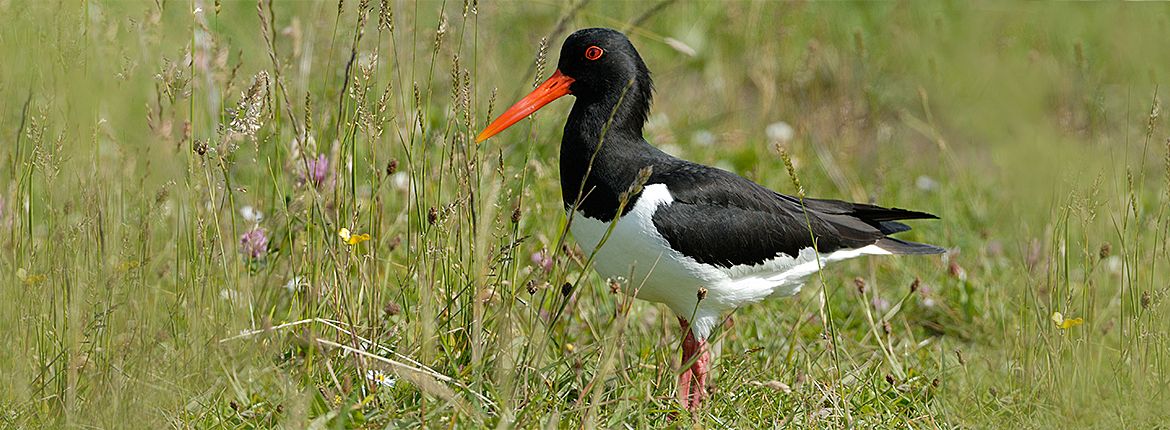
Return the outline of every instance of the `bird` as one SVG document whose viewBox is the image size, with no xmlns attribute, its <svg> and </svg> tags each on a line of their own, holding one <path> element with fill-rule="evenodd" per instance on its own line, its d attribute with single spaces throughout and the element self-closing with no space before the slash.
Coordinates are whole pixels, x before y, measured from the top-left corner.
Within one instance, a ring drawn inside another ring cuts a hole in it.
<svg viewBox="0 0 1170 430">
<path fill-rule="evenodd" d="M 836 200 L 795 197 L 782 194 L 726 170 L 684 160 L 665 153 L 645 140 L 643 132 L 650 110 L 654 88 L 650 71 L 628 37 L 615 29 L 589 28 L 573 32 L 563 43 L 555 73 L 499 116 L 475 138 L 478 145 L 557 99 L 570 94 L 576 98 L 564 127 L 560 149 L 559 169 L 562 198 L 571 233 L 584 252 L 593 256 L 593 269 L 604 277 L 621 281 L 623 291 L 645 301 L 665 304 L 676 314 L 682 334 L 682 354 L 676 396 L 682 407 L 695 412 L 705 401 L 711 360 L 707 341 L 724 317 L 741 307 L 771 298 L 796 295 L 809 277 L 827 264 L 866 255 L 923 255 L 944 253 L 944 248 L 890 237 L 910 229 L 902 220 L 939 218 L 929 213 Z"/>
</svg>

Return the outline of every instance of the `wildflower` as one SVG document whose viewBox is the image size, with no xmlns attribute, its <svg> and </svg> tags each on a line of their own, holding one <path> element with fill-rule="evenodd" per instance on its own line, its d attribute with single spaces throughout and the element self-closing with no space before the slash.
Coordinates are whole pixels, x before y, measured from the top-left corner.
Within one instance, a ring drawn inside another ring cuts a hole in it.
<svg viewBox="0 0 1170 430">
<path fill-rule="evenodd" d="M 37 274 L 29 274 L 24 268 L 20 268 L 16 271 L 16 275 L 24 284 L 29 286 L 37 284 L 45 280 L 46 279 L 45 275 Z"/>
<path fill-rule="evenodd" d="M 937 302 L 933 293 L 933 289 L 927 284 L 921 284 L 918 288 L 918 293 L 923 297 L 922 301 L 922 305 L 929 308 L 935 306 Z"/>
<path fill-rule="evenodd" d="M 967 281 L 967 273 L 963 267 L 956 261 L 952 259 L 948 266 L 948 273 L 953 277 L 962 281 Z"/>
<path fill-rule="evenodd" d="M 249 205 L 240 208 L 240 213 L 242 217 L 247 221 L 252 223 L 257 224 L 263 219 L 264 214 L 260 211 Z"/>
<path fill-rule="evenodd" d="M 262 257 L 266 253 L 267 249 L 268 240 L 265 229 L 257 226 L 241 235 L 240 240 L 240 252 L 253 259 Z"/>
<path fill-rule="evenodd" d="M 136 260 L 126 260 L 118 264 L 117 269 L 118 272 L 123 273 L 128 272 L 139 267 L 140 267 L 140 262 Z"/>
<path fill-rule="evenodd" d="M 338 232 L 338 234 L 346 244 L 351 245 L 351 246 L 371 239 L 371 236 L 368 234 L 354 234 L 347 228 L 342 227 Z"/>
<path fill-rule="evenodd" d="M 285 289 L 290 293 L 294 293 L 302 287 L 307 285 L 301 276 L 295 276 L 290 278 L 283 287 Z"/>
<path fill-rule="evenodd" d="M 325 183 L 329 175 L 329 160 L 325 154 L 319 154 L 316 159 L 311 159 L 306 161 L 306 171 L 304 179 L 311 183 L 313 186 L 318 187 Z"/>
<path fill-rule="evenodd" d="M 1106 269 L 1111 273 L 1115 275 L 1122 275 L 1124 267 L 1124 262 L 1118 255 L 1112 255 L 1107 257 L 1103 260 Z"/>
<path fill-rule="evenodd" d="M 916 178 L 915 182 L 916 188 L 922 191 L 932 192 L 938 190 L 940 186 L 938 182 L 934 179 L 925 175 L 921 175 Z"/>
<path fill-rule="evenodd" d="M 379 385 L 386 387 L 394 387 L 396 380 L 387 375 L 383 372 L 379 370 L 375 370 L 371 369 L 366 371 L 366 379 Z"/>
<path fill-rule="evenodd" d="M 246 297 L 240 292 L 233 289 L 224 288 L 220 290 L 219 295 L 221 299 L 226 301 L 235 305 L 241 305 L 246 303 Z M 251 332 L 248 330 L 241 330 L 239 334 L 245 334 Z"/>
<path fill-rule="evenodd" d="M 532 254 L 531 257 L 532 264 L 537 266 L 547 272 L 551 270 L 553 266 L 553 260 L 547 250 L 548 249 L 542 249 L 542 250 Z"/>
<path fill-rule="evenodd" d="M 392 185 L 399 190 L 408 190 L 411 185 L 410 177 L 404 172 L 399 171 L 391 176 Z"/>
<path fill-rule="evenodd" d="M 765 133 L 771 143 L 786 144 L 792 140 L 795 134 L 792 126 L 787 123 L 782 121 L 780 121 L 767 125 Z"/>
<path fill-rule="evenodd" d="M 692 141 L 701 146 L 711 146 L 715 144 L 717 139 L 715 134 L 709 131 L 704 129 L 696 132 L 692 136 Z"/>
<path fill-rule="evenodd" d="M 1058 328 L 1066 330 L 1079 325 L 1083 324 L 1083 318 L 1065 319 L 1063 315 L 1059 312 L 1054 312 L 1051 317 L 1052 321 L 1055 323 Z"/>
<path fill-rule="evenodd" d="M 782 382 L 774 380 L 765 382 L 753 381 L 750 383 L 755 386 L 768 388 L 788 394 L 792 392 L 792 388 L 788 385 Z"/>
<path fill-rule="evenodd" d="M 880 312 L 884 312 L 888 311 L 891 307 L 891 303 L 887 300 L 880 296 L 876 295 L 871 299 L 871 303 L 875 310 Z"/>
</svg>

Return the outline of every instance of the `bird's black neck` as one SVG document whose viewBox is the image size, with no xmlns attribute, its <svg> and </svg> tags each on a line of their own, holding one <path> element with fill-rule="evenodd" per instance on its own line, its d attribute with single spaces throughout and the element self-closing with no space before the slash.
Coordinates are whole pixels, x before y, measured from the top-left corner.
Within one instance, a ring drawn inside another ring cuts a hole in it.
<svg viewBox="0 0 1170 430">
<path fill-rule="evenodd" d="M 647 166 L 656 167 L 672 158 L 647 143 L 641 134 L 648 114 L 651 88 L 648 79 L 631 82 L 620 92 L 607 92 L 594 96 L 578 96 L 565 127 L 561 148 L 560 170 L 563 199 L 566 209 L 576 208 L 587 217 L 608 221 L 616 215 L 621 201 L 621 195 L 636 180 L 640 170 Z M 633 194 L 626 203 L 625 212 L 632 208 L 638 196 Z"/>
</svg>

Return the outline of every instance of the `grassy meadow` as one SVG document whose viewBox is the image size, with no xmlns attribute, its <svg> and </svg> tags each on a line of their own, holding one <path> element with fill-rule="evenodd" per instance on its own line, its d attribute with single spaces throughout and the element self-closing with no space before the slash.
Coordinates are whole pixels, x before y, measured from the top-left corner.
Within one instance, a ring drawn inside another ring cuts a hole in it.
<svg viewBox="0 0 1170 430">
<path fill-rule="evenodd" d="M 0 428 L 663 428 L 1164 428 L 1170 417 L 1170 124 L 1163 100 L 1170 91 L 1170 7 L 1164 4 L 698 2 L 272 0 L 0 1 L 0 140 Z M 562 100 L 482 145 L 472 139 L 492 118 L 553 72 L 565 35 L 595 25 L 625 30 L 653 72 L 657 91 L 646 139 L 675 155 L 728 169 L 784 193 L 847 199 L 932 212 L 943 219 L 916 222 L 904 238 L 948 247 L 946 256 L 859 259 L 836 265 L 810 281 L 801 295 L 741 309 L 719 331 L 711 400 L 692 415 L 673 399 L 681 333 L 668 309 L 615 294 L 564 231 L 557 163 L 561 129 L 572 100 Z M 779 149 L 789 152 L 797 177 L 788 175 Z"/>
</svg>

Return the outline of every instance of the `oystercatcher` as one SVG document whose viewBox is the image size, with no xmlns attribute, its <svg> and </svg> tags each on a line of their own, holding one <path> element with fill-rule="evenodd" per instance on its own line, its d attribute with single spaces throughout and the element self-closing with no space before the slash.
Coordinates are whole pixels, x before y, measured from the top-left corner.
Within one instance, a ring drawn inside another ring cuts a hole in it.
<svg viewBox="0 0 1170 430">
<path fill-rule="evenodd" d="M 684 334 L 681 370 L 677 397 L 684 407 L 694 410 L 703 402 L 710 359 L 706 340 L 721 321 L 721 315 L 767 298 L 796 295 L 807 278 L 826 264 L 864 255 L 937 254 L 944 251 L 941 247 L 899 240 L 889 235 L 910 229 L 898 220 L 938 218 L 927 213 L 833 200 L 801 199 L 776 192 L 730 172 L 673 157 L 650 145 L 642 136 L 650 106 L 653 87 L 649 70 L 628 38 L 616 29 L 593 28 L 576 31 L 564 41 L 556 73 L 491 123 L 475 140 L 481 143 L 561 96 L 572 94 L 577 98 L 564 128 L 559 159 L 563 201 L 572 234 L 586 253 L 594 253 L 595 270 L 605 277 L 624 280 L 625 291 L 641 299 L 665 304 L 676 313 Z"/>
</svg>

